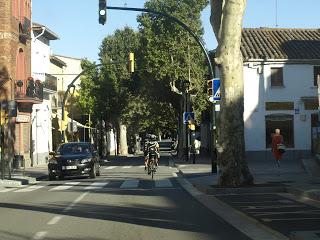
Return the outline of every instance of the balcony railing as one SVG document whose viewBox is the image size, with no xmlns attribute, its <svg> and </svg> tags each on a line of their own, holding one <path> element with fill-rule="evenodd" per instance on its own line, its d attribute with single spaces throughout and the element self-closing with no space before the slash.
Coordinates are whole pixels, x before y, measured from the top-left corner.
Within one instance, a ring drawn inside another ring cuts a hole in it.
<svg viewBox="0 0 320 240">
<path fill-rule="evenodd" d="M 22 99 L 28 100 L 26 99 L 35 100 L 43 100 L 43 87 L 42 83 L 38 80 L 34 81 L 32 77 L 30 77 L 26 80 L 16 80 L 16 98 L 17 100 Z"/>
</svg>

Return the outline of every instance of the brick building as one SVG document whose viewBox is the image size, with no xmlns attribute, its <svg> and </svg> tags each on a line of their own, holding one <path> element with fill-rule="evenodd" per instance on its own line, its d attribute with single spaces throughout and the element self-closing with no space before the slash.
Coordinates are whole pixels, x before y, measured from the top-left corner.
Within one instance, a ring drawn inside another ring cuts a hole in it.
<svg viewBox="0 0 320 240">
<path fill-rule="evenodd" d="M 0 97 L 2 105 L 2 109 L 1 114 L 2 118 L 1 125 L 5 130 L 3 158 L 10 162 L 17 155 L 23 156 L 26 161 L 26 166 L 32 165 L 32 161 L 30 152 L 32 149 L 32 145 L 30 142 L 31 120 L 32 105 L 36 103 L 42 102 L 41 91 L 41 86 L 30 77 L 31 75 L 31 0 L 0 0 Z M 13 100 L 17 107 L 17 117 L 8 115 L 8 110 L 5 105 Z"/>
</svg>

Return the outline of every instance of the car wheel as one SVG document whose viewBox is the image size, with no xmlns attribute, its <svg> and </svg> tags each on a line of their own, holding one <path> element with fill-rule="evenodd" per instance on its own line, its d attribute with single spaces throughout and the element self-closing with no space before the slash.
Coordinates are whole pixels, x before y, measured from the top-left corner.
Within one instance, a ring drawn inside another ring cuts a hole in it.
<svg viewBox="0 0 320 240">
<path fill-rule="evenodd" d="M 96 168 L 94 164 L 92 168 L 89 176 L 91 176 L 89 177 L 94 179 L 96 176 Z"/>
<path fill-rule="evenodd" d="M 62 174 L 60 175 L 59 176 L 59 180 L 63 180 L 64 179 L 64 175 Z"/>
<path fill-rule="evenodd" d="M 100 163 L 98 166 L 98 169 L 96 173 L 96 176 L 100 176 L 101 175 L 100 170 Z"/>
</svg>

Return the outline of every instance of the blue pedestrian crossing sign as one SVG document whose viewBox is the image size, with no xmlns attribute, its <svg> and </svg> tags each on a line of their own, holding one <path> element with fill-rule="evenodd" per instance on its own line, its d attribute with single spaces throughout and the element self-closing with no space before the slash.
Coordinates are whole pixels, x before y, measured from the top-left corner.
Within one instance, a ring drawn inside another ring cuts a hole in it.
<svg viewBox="0 0 320 240">
<path fill-rule="evenodd" d="M 184 124 L 189 124 L 187 123 L 191 120 L 192 121 L 194 121 L 195 117 L 194 112 L 184 112 L 183 115 L 183 120 Z"/>
<path fill-rule="evenodd" d="M 213 99 L 214 101 L 218 101 L 221 100 L 220 84 L 220 78 L 214 78 L 213 81 Z"/>
</svg>

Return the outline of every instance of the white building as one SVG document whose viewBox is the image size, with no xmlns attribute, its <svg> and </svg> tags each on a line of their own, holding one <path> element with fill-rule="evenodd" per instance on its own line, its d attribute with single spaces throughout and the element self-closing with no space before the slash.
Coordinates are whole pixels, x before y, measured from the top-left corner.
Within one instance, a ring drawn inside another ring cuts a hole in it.
<svg viewBox="0 0 320 240">
<path fill-rule="evenodd" d="M 52 126 L 51 121 L 52 105 L 52 101 L 57 91 L 57 82 L 55 78 L 49 74 L 50 60 L 51 52 L 50 41 L 59 39 L 57 35 L 45 26 L 34 22 L 32 26 L 31 60 L 32 76 L 35 81 L 40 80 L 43 84 L 44 87 L 43 92 L 43 102 L 40 104 L 34 104 L 32 111 L 32 148 L 33 149 L 31 166 L 45 164 L 48 158 L 49 151 L 52 151 Z"/>
<path fill-rule="evenodd" d="M 64 138 L 65 142 L 72 141 L 72 139 L 69 135 L 72 133 L 68 131 L 68 123 L 73 122 L 73 124 L 78 126 L 78 128 L 85 126 L 78 122 L 74 118 L 72 121 L 73 116 L 72 112 L 68 112 L 67 105 L 68 99 L 73 93 L 76 97 L 79 83 L 80 83 L 80 78 L 74 83 L 75 89 L 71 88 L 66 100 L 65 104 L 64 115 L 64 121 L 62 121 L 62 104 L 65 93 L 68 87 L 77 76 L 82 72 L 81 63 L 82 59 L 67 56 L 57 55 L 53 55 L 50 68 L 51 74 L 58 79 L 57 89 L 58 93 L 58 107 L 56 112 L 59 119 L 59 130 L 64 132 Z M 79 128 L 78 131 L 73 133 L 74 137 L 73 141 L 78 141 L 78 136 Z M 59 62 L 65 65 L 59 65 Z"/>
<path fill-rule="evenodd" d="M 318 120 L 317 111 L 318 107 L 317 88 L 317 78 L 320 74 L 320 29 L 276 29 L 260 28 L 258 29 L 244 29 L 242 35 L 242 42 L 241 49 L 244 60 L 244 106 L 245 140 L 247 155 L 248 158 L 271 158 L 271 135 L 277 127 L 280 129 L 288 149 L 287 153 L 283 156 L 290 158 L 302 158 L 310 155 L 313 149 L 313 144 L 317 134 L 316 128 Z"/>
</svg>

